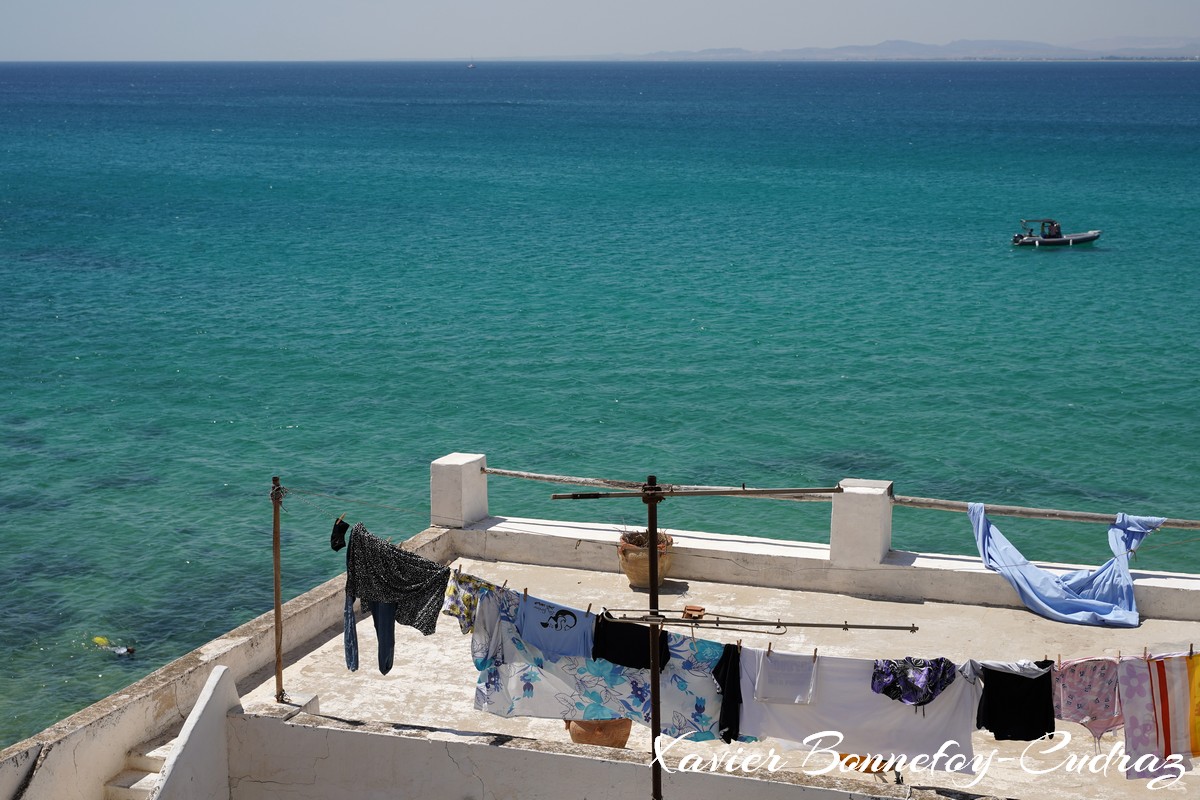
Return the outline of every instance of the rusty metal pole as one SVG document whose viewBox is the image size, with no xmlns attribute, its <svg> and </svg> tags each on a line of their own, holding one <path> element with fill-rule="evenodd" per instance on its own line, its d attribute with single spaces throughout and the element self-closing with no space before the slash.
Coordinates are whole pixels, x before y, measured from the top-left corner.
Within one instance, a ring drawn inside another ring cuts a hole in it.
<svg viewBox="0 0 1200 800">
<path fill-rule="evenodd" d="M 662 800 L 662 780 L 661 765 L 657 755 L 657 744 L 661 731 L 659 640 L 662 629 L 660 624 L 658 578 L 659 573 L 658 552 L 657 505 L 663 498 L 655 476 L 650 474 L 643 489 L 643 501 L 647 506 L 647 514 L 649 570 L 649 602 L 650 622 L 649 626 L 651 679 L 651 734 L 652 800 Z"/>
<path fill-rule="evenodd" d="M 279 477 L 272 477 L 273 532 L 274 604 L 275 664 L 276 701 L 280 703 L 284 702 L 283 676 L 281 579 L 281 508 L 283 493 Z"/>
</svg>

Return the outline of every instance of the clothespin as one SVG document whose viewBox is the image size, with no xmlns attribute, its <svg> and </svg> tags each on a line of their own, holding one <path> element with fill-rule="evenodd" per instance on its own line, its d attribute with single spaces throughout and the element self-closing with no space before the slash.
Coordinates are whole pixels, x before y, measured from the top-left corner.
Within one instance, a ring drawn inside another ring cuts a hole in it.
<svg viewBox="0 0 1200 800">
<path fill-rule="evenodd" d="M 592 605 L 593 604 L 589 603 L 585 613 L 590 614 L 591 612 Z"/>
<path fill-rule="evenodd" d="M 1189 658 L 1193 657 L 1194 655 L 1194 643 L 1189 643 Z"/>
<path fill-rule="evenodd" d="M 528 599 L 528 591 L 527 587 L 523 589 L 523 599 L 526 600 Z"/>
<path fill-rule="evenodd" d="M 813 662 L 815 663 L 817 659 L 818 648 L 814 648 L 813 657 Z"/>
<path fill-rule="evenodd" d="M 737 642 L 737 646 L 739 654 L 741 653 L 742 645 L 742 640 L 738 638 Z"/>
<path fill-rule="evenodd" d="M 1061 658 L 1061 654 L 1058 654 L 1057 659 L 1057 666 L 1060 670 L 1062 665 Z"/>
<path fill-rule="evenodd" d="M 505 579 L 502 584 L 501 588 L 503 589 L 506 588 L 507 584 L 507 579 Z"/>
<path fill-rule="evenodd" d="M 346 515 L 347 514 L 343 513 L 337 518 L 336 523 L 339 523 L 343 521 Z"/>
<path fill-rule="evenodd" d="M 1149 660 L 1148 651 L 1148 647 L 1144 647 L 1144 652 L 1143 657 L 1145 660 Z"/>
<path fill-rule="evenodd" d="M 767 655 L 768 657 L 771 655 L 773 643 L 768 643 Z"/>
<path fill-rule="evenodd" d="M 460 563 L 456 565 L 455 574 L 456 578 L 460 576 L 461 574 L 461 563 Z"/>
</svg>

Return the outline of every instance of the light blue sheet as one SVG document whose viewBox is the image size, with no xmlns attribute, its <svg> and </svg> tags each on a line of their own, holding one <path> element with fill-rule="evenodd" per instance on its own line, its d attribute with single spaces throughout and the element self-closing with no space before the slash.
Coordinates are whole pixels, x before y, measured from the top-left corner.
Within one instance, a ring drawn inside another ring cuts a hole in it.
<svg viewBox="0 0 1200 800">
<path fill-rule="evenodd" d="M 1061 575 L 1052 574 L 1028 562 L 985 515 L 983 504 L 971 503 L 968 510 L 980 556 L 988 568 L 1001 574 L 1016 590 L 1027 607 L 1043 617 L 1068 623 L 1116 627 L 1138 627 L 1139 621 L 1129 567 L 1129 554 L 1137 548 L 1147 535 L 1159 527 L 1166 519 L 1155 517 L 1133 517 L 1119 512 L 1108 533 L 1113 558 L 1093 571 L 1081 570 Z"/>
</svg>

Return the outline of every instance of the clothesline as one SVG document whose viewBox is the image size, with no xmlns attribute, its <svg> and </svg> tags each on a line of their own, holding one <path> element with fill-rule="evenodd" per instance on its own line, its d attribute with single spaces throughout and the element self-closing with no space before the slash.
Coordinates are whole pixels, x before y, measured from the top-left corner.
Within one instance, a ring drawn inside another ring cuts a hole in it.
<svg viewBox="0 0 1200 800">
<path fill-rule="evenodd" d="M 986 504 L 990 515 L 1064 521 L 1111 524 L 1116 515 L 1090 512 L 1082 512 L 1004 505 L 996 505 Z M 893 497 L 894 504 L 910 507 L 967 513 L 971 504 L 967 502 L 897 495 Z M 1189 530 L 1200 530 L 1200 520 L 1174 519 L 1168 518 L 1158 527 Z"/>
<path fill-rule="evenodd" d="M 399 507 L 368 501 L 291 487 L 283 488 L 285 498 L 290 495 L 295 495 L 297 499 L 308 504 L 327 516 L 329 512 L 316 502 L 305 498 L 309 497 L 318 497 L 337 501 L 339 503 L 345 503 L 405 513 L 422 513 L 423 509 Z"/>
<path fill-rule="evenodd" d="M 485 467 L 481 469 L 486 474 L 569 485 L 590 486 L 638 491 L 643 488 L 645 482 L 611 479 L 579 477 L 527 472 Z M 697 493 L 706 491 L 719 492 L 729 492 L 735 490 L 746 490 L 748 495 L 768 498 L 799 501 L 830 501 L 833 495 L 841 490 L 834 488 L 823 491 L 814 492 L 810 490 L 804 494 L 776 494 L 764 493 L 754 494 L 754 490 L 744 486 L 739 487 L 708 485 L 659 484 L 659 488 L 667 495 L 673 492 Z"/>
</svg>

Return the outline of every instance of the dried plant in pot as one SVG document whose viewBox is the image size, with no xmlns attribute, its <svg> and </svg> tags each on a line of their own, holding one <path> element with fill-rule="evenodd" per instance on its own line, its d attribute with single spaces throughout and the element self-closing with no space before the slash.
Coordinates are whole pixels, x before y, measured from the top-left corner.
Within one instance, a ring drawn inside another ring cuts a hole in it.
<svg viewBox="0 0 1200 800">
<path fill-rule="evenodd" d="M 618 545 L 618 557 L 621 568 L 628 579 L 631 588 L 650 588 L 649 535 L 647 530 L 634 530 L 622 532 Z M 671 568 L 673 538 L 660 530 L 657 534 L 658 556 L 658 585 L 661 586 Z"/>
</svg>

